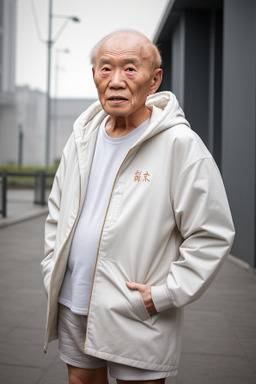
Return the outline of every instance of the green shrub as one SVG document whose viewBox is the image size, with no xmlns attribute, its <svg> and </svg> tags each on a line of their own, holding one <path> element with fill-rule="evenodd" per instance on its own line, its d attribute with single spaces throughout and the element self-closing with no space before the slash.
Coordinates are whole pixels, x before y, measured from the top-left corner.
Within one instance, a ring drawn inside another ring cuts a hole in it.
<svg viewBox="0 0 256 384">
<path fill-rule="evenodd" d="M 47 167 L 37 166 L 21 166 L 14 164 L 9 164 L 7 165 L 0 165 L 0 172 L 7 171 L 5 172 L 16 173 L 20 173 L 21 175 L 19 176 L 8 176 L 7 183 L 9 188 L 10 187 L 29 188 L 33 188 L 35 184 L 35 177 L 29 176 L 22 176 L 22 172 L 23 173 L 29 173 L 34 174 L 39 171 L 43 171 L 47 173 L 48 174 L 55 174 L 57 169 L 58 165 L 51 166 Z M 47 177 L 46 182 L 47 187 L 50 188 L 52 184 L 53 178 L 54 177 Z"/>
</svg>

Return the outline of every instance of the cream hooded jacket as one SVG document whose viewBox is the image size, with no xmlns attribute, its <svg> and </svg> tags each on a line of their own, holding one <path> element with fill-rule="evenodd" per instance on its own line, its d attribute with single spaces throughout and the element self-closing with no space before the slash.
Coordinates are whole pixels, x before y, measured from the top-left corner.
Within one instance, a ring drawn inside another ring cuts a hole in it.
<svg viewBox="0 0 256 384">
<path fill-rule="evenodd" d="M 148 128 L 123 160 L 114 182 L 100 237 L 88 316 L 85 352 L 100 358 L 145 369 L 177 372 L 180 353 L 183 307 L 201 296 L 213 279 L 231 248 L 234 232 L 231 215 L 221 177 L 213 158 L 200 139 L 191 129 L 174 95 L 168 92 L 162 92 L 148 97 L 147 104 L 153 108 Z M 49 341 L 58 337 L 57 323 L 58 315 L 58 295 L 64 276 L 72 239 L 85 196 L 99 125 L 105 115 L 100 103 L 96 102 L 77 119 L 71 136 L 64 150 L 49 199 L 49 214 L 46 221 L 45 234 L 45 259 L 41 262 L 48 301 L 45 349 Z M 150 317 L 139 292 L 130 290 L 126 286 L 126 280 L 150 285 L 155 306 L 158 313 Z"/>
</svg>

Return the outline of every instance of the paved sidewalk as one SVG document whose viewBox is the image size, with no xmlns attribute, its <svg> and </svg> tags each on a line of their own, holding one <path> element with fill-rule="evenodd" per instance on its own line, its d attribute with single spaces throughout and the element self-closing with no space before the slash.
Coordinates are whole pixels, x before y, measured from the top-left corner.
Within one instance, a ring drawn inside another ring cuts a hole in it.
<svg viewBox="0 0 256 384">
<path fill-rule="evenodd" d="M 47 206 L 42 206 L 34 204 L 34 190 L 30 189 L 7 189 L 7 217 L 4 219 L 0 213 L 0 228 L 18 223 L 47 213 Z M 48 197 L 48 192 L 46 194 Z"/>
<path fill-rule="evenodd" d="M 1 305 L 0 328 L 0 384 L 67 384 L 66 367 L 58 358 L 56 341 L 50 344 L 47 354 L 43 354 L 45 311 L 46 313 L 46 300 L 43 290 L 41 271 L 39 266 L 43 253 L 43 231 L 45 215 L 40 217 L 0 229 L 0 301 Z M 197 302 L 187 307 L 185 319 L 185 328 L 181 362 L 177 384 L 256 384 L 256 274 L 251 270 L 242 268 L 233 262 L 228 260 L 207 293 Z M 166 384 L 173 383 L 168 378 Z M 110 384 L 115 384 L 111 378 Z"/>
</svg>

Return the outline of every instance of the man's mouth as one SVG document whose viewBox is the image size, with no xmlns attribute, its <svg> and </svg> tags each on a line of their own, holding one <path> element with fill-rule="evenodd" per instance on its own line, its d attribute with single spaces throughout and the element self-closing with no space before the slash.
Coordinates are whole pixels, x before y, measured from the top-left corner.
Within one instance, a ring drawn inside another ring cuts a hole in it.
<svg viewBox="0 0 256 384">
<path fill-rule="evenodd" d="M 108 100 L 113 101 L 126 101 L 127 99 L 127 98 L 120 96 L 115 96 L 108 98 Z"/>
</svg>

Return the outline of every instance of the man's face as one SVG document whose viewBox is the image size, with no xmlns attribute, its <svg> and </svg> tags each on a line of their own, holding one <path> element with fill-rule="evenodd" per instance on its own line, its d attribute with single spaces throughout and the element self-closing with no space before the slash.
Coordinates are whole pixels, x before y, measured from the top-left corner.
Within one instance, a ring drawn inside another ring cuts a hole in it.
<svg viewBox="0 0 256 384">
<path fill-rule="evenodd" d="M 121 116 L 126 117 L 134 114 L 137 115 L 143 113 L 147 96 L 152 93 L 151 88 L 153 73 L 150 66 L 150 51 L 149 44 L 145 44 L 143 39 L 135 34 L 124 34 L 112 36 L 101 46 L 93 72 L 94 81 L 98 92 L 99 99 L 105 112 L 112 116 Z"/>
</svg>

